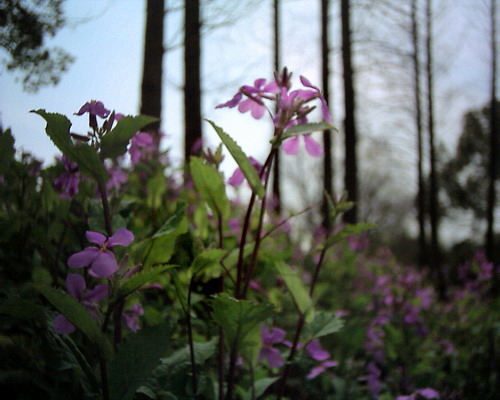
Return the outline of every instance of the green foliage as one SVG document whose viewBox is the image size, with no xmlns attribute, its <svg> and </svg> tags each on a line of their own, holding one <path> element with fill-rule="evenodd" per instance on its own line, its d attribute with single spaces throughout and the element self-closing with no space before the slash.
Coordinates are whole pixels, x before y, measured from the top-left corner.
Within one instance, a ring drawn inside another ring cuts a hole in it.
<svg viewBox="0 0 500 400">
<path fill-rule="evenodd" d="M 167 271 L 173 267 L 169 265 L 163 265 L 156 267 L 152 267 L 149 269 L 141 271 L 133 275 L 122 282 L 118 289 L 117 294 L 118 297 L 127 297 L 135 291 L 143 286 L 148 284 L 152 282 L 157 282 L 161 276 Z"/>
<path fill-rule="evenodd" d="M 312 338 L 319 338 L 330 334 L 335 333 L 342 329 L 344 325 L 344 321 L 333 313 L 329 312 L 316 312 L 314 319 L 306 328 L 306 336 Z"/>
<path fill-rule="evenodd" d="M 256 304 L 246 300 L 237 300 L 226 295 L 219 295 L 212 300 L 213 317 L 216 322 L 224 331 L 226 343 L 230 349 L 234 345 L 239 350 L 240 354 L 252 353 L 256 346 L 256 337 L 255 332 L 260 323 L 274 315 L 273 307 L 269 304 Z"/>
<path fill-rule="evenodd" d="M 108 174 L 105 169 L 96 152 L 93 148 L 86 144 L 73 145 L 70 135 L 71 122 L 63 115 L 55 113 L 46 113 L 45 110 L 40 109 L 31 111 L 45 119 L 47 123 L 46 128 L 46 133 L 59 150 L 72 161 L 77 163 L 81 171 L 93 178 L 98 182 L 105 183 L 108 178 Z"/>
<path fill-rule="evenodd" d="M 115 128 L 103 136 L 101 143 L 101 151 L 100 153 L 101 159 L 118 157 L 126 153 L 130 139 L 142 128 L 154 122 L 158 121 L 158 118 L 142 115 L 138 116 L 125 116 L 119 120 Z"/>
<path fill-rule="evenodd" d="M 154 368 L 158 365 L 160 359 L 170 347 L 170 330 L 168 322 L 156 326 L 145 328 L 129 338 L 126 342 L 121 344 L 118 349 L 115 356 L 109 365 L 109 388 L 110 400 L 125 400 L 132 399 L 138 388 L 146 382 Z"/>
<path fill-rule="evenodd" d="M 204 163 L 202 159 L 197 157 L 190 157 L 190 172 L 194 181 L 197 190 L 215 214 L 219 216 L 223 219 L 227 219 L 230 210 L 229 203 L 226 193 L 223 179 L 220 173 L 212 166 L 206 163 Z"/>
<path fill-rule="evenodd" d="M 258 174 L 241 148 L 232 138 L 213 122 L 209 120 L 206 121 L 210 123 L 217 133 L 226 147 L 229 151 L 241 169 L 252 189 L 260 198 L 264 198 L 264 190 Z"/>
<path fill-rule="evenodd" d="M 346 239 L 348 237 L 352 235 L 356 235 L 367 232 L 367 231 L 375 228 L 376 226 L 375 224 L 369 223 L 360 222 L 355 224 L 348 224 L 344 226 L 342 230 L 330 236 L 319 248 L 327 248 Z"/>
<path fill-rule="evenodd" d="M 325 122 L 320 122 L 316 123 L 306 123 L 292 126 L 285 131 L 281 138 L 284 140 L 297 135 L 311 133 L 316 131 L 331 130 L 338 130 L 334 126 L 329 124 Z"/>
<path fill-rule="evenodd" d="M 311 323 L 314 319 L 315 313 L 313 303 L 311 298 L 303 283 L 303 281 L 296 272 L 292 271 L 286 263 L 280 260 L 275 262 L 275 267 L 277 271 L 283 279 L 289 291 L 292 296 L 296 306 L 300 312 L 305 318 L 306 322 Z"/>
<path fill-rule="evenodd" d="M 86 335 L 90 341 L 96 345 L 98 350 L 102 357 L 109 360 L 112 356 L 113 352 L 107 337 L 103 333 L 96 322 L 82 304 L 78 302 L 75 298 L 59 290 L 38 285 L 34 287 L 62 314 L 78 329 Z"/>
</svg>

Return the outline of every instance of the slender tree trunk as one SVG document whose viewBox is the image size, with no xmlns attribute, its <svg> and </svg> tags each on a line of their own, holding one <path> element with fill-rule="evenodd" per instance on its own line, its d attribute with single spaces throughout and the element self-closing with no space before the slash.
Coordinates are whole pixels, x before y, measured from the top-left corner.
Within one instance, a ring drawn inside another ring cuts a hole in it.
<svg viewBox="0 0 500 400">
<path fill-rule="evenodd" d="M 432 31 L 432 0 L 427 0 L 426 7 L 426 47 L 427 63 L 426 68 L 427 86 L 428 124 L 430 160 L 430 167 L 429 180 L 430 184 L 429 193 L 429 211 L 431 234 L 431 250 L 429 263 L 433 274 L 437 280 L 437 284 L 440 295 L 444 296 L 446 289 L 446 285 L 441 264 L 441 254 L 439 242 L 439 211 L 438 196 L 439 192 L 438 181 L 438 176 L 436 163 L 435 140 L 434 105 L 433 66 Z"/>
<path fill-rule="evenodd" d="M 274 69 L 279 75 L 280 71 L 280 0 L 273 0 L 273 22 L 274 56 Z M 280 154 L 279 149 L 275 156 L 273 174 L 273 194 L 274 208 L 277 213 L 281 213 L 281 199 Z"/>
<path fill-rule="evenodd" d="M 184 64 L 185 72 L 184 76 L 185 80 L 184 85 L 184 113 L 185 133 L 184 148 L 185 162 L 188 162 L 190 155 L 200 154 L 202 146 L 201 107 L 200 48 L 200 4 L 199 0 L 185 0 L 185 24 L 184 47 Z"/>
<path fill-rule="evenodd" d="M 329 0 L 321 0 L 321 29 L 322 33 L 321 40 L 322 66 L 322 84 L 324 97 L 331 109 L 330 98 L 330 93 L 329 89 L 330 83 L 330 63 L 329 57 L 330 53 L 329 44 Z M 324 190 L 328 195 L 333 196 L 333 178 L 332 155 L 332 136 L 330 130 L 325 130 L 323 134 L 324 158 L 323 163 L 323 186 Z M 330 229 L 331 223 L 329 212 L 328 203 L 325 198 L 322 207 L 323 220 L 322 224 L 325 229 Z"/>
<path fill-rule="evenodd" d="M 497 263 L 500 261 L 495 257 L 494 244 L 494 214 L 496 198 L 495 185 L 497 179 L 498 145 L 497 102 L 496 96 L 497 80 L 497 75 L 496 70 L 497 66 L 496 31 L 496 21 L 495 19 L 497 10 L 496 5 L 496 0 L 490 0 L 491 34 L 491 83 L 490 106 L 490 127 L 489 142 L 490 146 L 489 165 L 489 181 L 487 203 L 487 227 L 485 247 L 489 260 Z M 496 289 L 499 289 L 499 278 L 495 277 Z"/>
<path fill-rule="evenodd" d="M 423 265 L 427 264 L 427 251 L 425 221 L 425 190 L 423 168 L 423 143 L 422 120 L 421 92 L 420 85 L 420 77 L 421 75 L 419 51 L 419 28 L 417 12 L 417 0 L 412 0 L 411 7 L 411 22 L 412 28 L 411 32 L 413 53 L 412 51 L 412 61 L 414 72 L 414 97 L 416 113 L 415 116 L 417 143 L 417 183 L 418 187 L 417 198 L 417 215 L 419 230 L 418 242 L 419 244 L 419 264 Z"/>
<path fill-rule="evenodd" d="M 341 0 L 341 7 L 342 37 L 342 47 L 344 92 L 345 114 L 344 128 L 345 132 L 345 174 L 344 178 L 345 186 L 350 200 L 354 202 L 354 207 L 344 214 L 344 221 L 348 223 L 353 223 L 357 222 L 358 196 L 357 167 L 356 145 L 357 137 L 355 119 L 355 98 L 353 78 L 353 73 L 351 49 L 352 44 L 350 22 L 350 0 Z"/>
<path fill-rule="evenodd" d="M 164 46 L 163 48 L 164 19 L 165 13 L 164 0 L 147 0 L 145 39 L 143 70 L 141 90 L 141 100 L 140 113 L 143 114 L 161 118 L 162 104 L 162 84 L 163 64 Z M 160 121 L 151 124 L 145 129 L 152 133 L 158 147 L 160 136 L 159 137 Z"/>
</svg>

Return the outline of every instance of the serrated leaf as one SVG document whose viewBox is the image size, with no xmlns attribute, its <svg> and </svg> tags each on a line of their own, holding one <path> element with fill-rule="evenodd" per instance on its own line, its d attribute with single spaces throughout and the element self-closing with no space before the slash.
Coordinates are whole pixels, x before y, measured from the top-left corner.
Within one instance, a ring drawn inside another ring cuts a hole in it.
<svg viewBox="0 0 500 400">
<path fill-rule="evenodd" d="M 144 115 L 137 116 L 125 116 L 119 120 L 115 128 L 102 137 L 101 144 L 101 159 L 110 158 L 116 158 L 126 153 L 129 142 L 134 135 L 142 128 L 150 124 L 159 120 L 158 118 Z"/>
<path fill-rule="evenodd" d="M 159 237 L 163 235 L 168 234 L 175 232 L 181 223 L 185 215 L 185 210 L 187 206 L 187 203 L 183 201 L 178 201 L 176 204 L 176 208 L 166 221 L 154 235 L 153 237 Z"/>
<path fill-rule="evenodd" d="M 314 318 L 314 309 L 312 300 L 303 283 L 303 279 L 300 278 L 297 273 L 291 270 L 287 264 L 281 260 L 276 260 L 275 265 L 276 269 L 283 279 L 298 309 L 308 323 L 312 322 Z"/>
<path fill-rule="evenodd" d="M 203 162 L 202 158 L 196 157 L 190 157 L 190 170 L 196 189 L 212 210 L 214 214 L 219 215 L 224 219 L 228 218 L 230 211 L 230 205 L 227 196 L 223 179 L 220 173 L 213 166 Z"/>
<path fill-rule="evenodd" d="M 333 313 L 327 312 L 318 312 L 315 317 L 311 324 L 307 327 L 308 334 L 311 339 L 317 338 L 331 334 L 336 332 L 340 330 L 344 325 L 344 320 L 337 316 Z"/>
<path fill-rule="evenodd" d="M 0 314 L 10 315 L 18 318 L 31 319 L 41 321 L 46 319 L 46 310 L 41 306 L 37 304 L 32 303 L 26 300 L 19 297 L 12 297 L 8 298 L 0 304 Z"/>
<path fill-rule="evenodd" d="M 157 326 L 148 327 L 139 331 L 135 335 L 130 335 L 126 341 L 120 345 L 114 358 L 110 363 L 108 368 L 109 374 L 109 390 L 110 400 L 131 400 L 138 388 L 146 382 L 154 368 L 158 365 L 160 359 L 168 349 L 170 345 L 170 330 L 166 322 Z"/>
<path fill-rule="evenodd" d="M 106 359 L 110 359 L 113 353 L 110 342 L 101 330 L 97 323 L 90 315 L 86 308 L 73 297 L 64 292 L 52 288 L 39 285 L 33 285 L 61 314 L 62 314 L 79 330 L 87 336 L 89 340 L 97 346 L 100 352 Z"/>
<path fill-rule="evenodd" d="M 10 129 L 8 129 L 0 135 L 0 154 L 2 155 L 0 158 L 0 175 L 5 174 L 14 158 L 15 153 L 15 149 L 14 145 L 15 141 Z"/>
<path fill-rule="evenodd" d="M 286 130 L 282 136 L 283 141 L 284 140 L 290 137 L 313 132 L 317 131 L 330 130 L 337 130 L 334 126 L 325 122 L 319 122 L 317 123 L 306 123 L 298 125 L 294 125 Z"/>
<path fill-rule="evenodd" d="M 86 174 L 100 182 L 104 183 L 108 178 L 108 174 L 96 152 L 93 148 L 86 144 L 82 144 L 75 146 L 71 140 L 70 133 L 71 122 L 63 115 L 55 113 L 46 113 L 44 109 L 30 111 L 39 115 L 47 121 L 46 132 L 49 137 L 62 153 L 72 161 L 77 163 L 80 171 Z"/>
<path fill-rule="evenodd" d="M 259 176 L 257 172 L 241 148 L 232 138 L 213 122 L 207 119 L 206 121 L 210 123 L 217 133 L 226 147 L 229 151 L 241 169 L 253 191 L 255 193 L 262 199 L 265 195 L 265 191 Z"/>
<path fill-rule="evenodd" d="M 168 265 L 164 265 L 141 271 L 124 280 L 118 290 L 118 296 L 123 297 L 127 296 L 136 290 L 149 283 L 156 280 L 161 275 L 174 266 Z"/>
<path fill-rule="evenodd" d="M 223 328 L 226 342 L 229 347 L 236 345 L 239 354 L 245 353 L 246 350 L 254 345 L 254 340 L 252 340 L 252 331 L 262 322 L 271 317 L 274 313 L 274 309 L 272 305 L 268 304 L 255 304 L 247 300 L 237 300 L 228 296 L 223 294 L 215 297 L 212 303 L 213 311 L 213 317 L 217 324 Z"/>
<path fill-rule="evenodd" d="M 367 231 L 376 227 L 376 225 L 372 223 L 367 223 L 362 222 L 355 224 L 350 224 L 346 225 L 343 229 L 330 237 L 320 246 L 320 248 L 324 247 L 328 248 L 336 243 L 341 241 L 352 235 L 362 233 Z"/>
<path fill-rule="evenodd" d="M 222 249 L 209 249 L 202 252 L 196 256 L 191 266 L 192 273 L 195 275 L 204 271 L 204 270 L 220 263 L 221 260 L 226 253 L 226 251 Z"/>
<path fill-rule="evenodd" d="M 161 360 L 161 366 L 156 371 L 160 374 L 168 375 L 168 372 L 177 365 L 190 363 L 190 350 L 188 344 L 183 348 L 178 350 L 168 357 Z M 195 363 L 202 365 L 206 361 L 213 356 L 217 348 L 218 338 L 214 336 L 209 342 L 194 342 Z"/>
</svg>

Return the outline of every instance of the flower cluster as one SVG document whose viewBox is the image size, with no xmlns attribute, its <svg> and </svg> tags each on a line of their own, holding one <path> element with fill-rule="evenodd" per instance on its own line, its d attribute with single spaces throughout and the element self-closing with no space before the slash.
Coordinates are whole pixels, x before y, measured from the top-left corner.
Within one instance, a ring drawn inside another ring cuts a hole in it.
<svg viewBox="0 0 500 400">
<path fill-rule="evenodd" d="M 262 78 L 255 80 L 253 86 L 245 85 L 227 102 L 217 105 L 216 108 L 222 108 L 226 107 L 233 108 L 237 106 L 240 113 L 250 112 L 253 118 L 258 119 L 262 118 L 266 111 L 271 115 L 274 123 L 276 135 L 280 136 L 289 128 L 295 125 L 300 125 L 308 122 L 308 114 L 316 107 L 309 104 L 317 98 L 321 104 L 321 110 L 323 121 L 332 125 L 332 117 L 326 101 L 319 88 L 311 83 L 308 79 L 302 76 L 300 78 L 303 88 L 291 91 L 291 75 L 285 68 L 280 76 L 275 72 L 275 79 L 268 83 Z M 312 156 L 321 156 L 323 152 L 321 145 L 314 140 L 308 133 L 303 136 L 307 152 Z M 285 140 L 282 147 L 285 152 L 292 155 L 298 153 L 299 137 L 297 136 Z M 266 102 L 273 103 L 267 107 Z"/>
</svg>

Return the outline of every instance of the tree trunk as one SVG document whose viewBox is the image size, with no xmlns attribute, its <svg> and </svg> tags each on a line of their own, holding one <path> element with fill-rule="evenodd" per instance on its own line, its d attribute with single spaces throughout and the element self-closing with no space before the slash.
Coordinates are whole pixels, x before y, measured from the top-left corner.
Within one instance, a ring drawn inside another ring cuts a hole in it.
<svg viewBox="0 0 500 400">
<path fill-rule="evenodd" d="M 324 97 L 331 109 L 329 88 L 330 82 L 330 66 L 329 57 L 330 53 L 329 44 L 329 0 L 321 0 L 321 45 L 322 67 L 322 84 Z M 332 136 L 330 130 L 324 130 L 323 135 L 324 156 L 323 163 L 323 189 L 329 196 L 333 197 L 333 179 L 332 156 Z M 322 207 L 322 215 L 323 213 L 322 226 L 328 230 L 331 226 L 331 222 L 329 214 L 329 208 L 327 200 L 324 199 Z"/>
<path fill-rule="evenodd" d="M 280 0 L 273 0 L 273 28 L 274 50 L 274 69 L 279 75 L 280 71 L 280 34 L 279 36 L 280 28 Z M 277 214 L 281 214 L 281 207 L 280 162 L 280 153 L 279 149 L 276 153 L 274 161 L 273 178 L 273 194 L 274 208 Z"/>
<path fill-rule="evenodd" d="M 417 215 L 419 230 L 418 242 L 419 244 L 419 264 L 422 266 L 427 264 L 427 251 L 425 221 L 425 190 L 423 170 L 423 144 L 422 121 L 421 91 L 420 88 L 420 75 L 421 77 L 419 50 L 419 29 L 417 13 L 417 0 L 412 0 L 411 9 L 411 22 L 412 28 L 411 32 L 413 52 L 412 55 L 412 61 L 414 72 L 414 97 L 416 113 L 415 116 L 417 143 L 417 184 L 418 188 L 417 197 Z"/>
<path fill-rule="evenodd" d="M 497 55 L 496 42 L 496 0 L 490 0 L 491 32 L 491 79 L 490 110 L 490 121 L 489 145 L 490 149 L 489 162 L 489 179 L 487 203 L 487 227 L 485 248 L 489 259 L 497 265 L 499 261 L 495 255 L 494 236 L 494 214 L 496 198 L 495 184 L 498 177 L 496 176 L 498 159 L 498 136 L 496 91 L 497 81 L 497 75 L 496 71 L 497 65 L 496 59 Z M 495 277 L 495 289 L 499 290 L 499 276 Z"/>
<path fill-rule="evenodd" d="M 350 0 L 341 0 L 342 41 L 343 74 L 344 88 L 345 118 L 344 124 L 345 136 L 345 174 L 344 178 L 345 186 L 350 200 L 354 202 L 354 207 L 344 214 L 344 221 L 348 223 L 356 223 L 357 219 L 358 184 L 357 179 L 357 166 L 356 145 L 357 139 L 356 135 L 355 114 L 355 103 L 352 60 L 351 49 L 352 44 L 350 24 Z"/>
<path fill-rule="evenodd" d="M 185 162 L 188 163 L 190 155 L 197 155 L 201 153 L 202 145 L 201 110 L 201 94 L 200 71 L 200 5 L 199 0 L 185 0 L 185 24 L 184 47 L 184 79 L 184 113 L 185 133 L 184 148 Z"/>
<path fill-rule="evenodd" d="M 144 56 L 142 84 L 141 87 L 141 100 L 140 113 L 143 114 L 161 118 L 162 104 L 162 82 L 164 49 L 163 45 L 164 19 L 164 0 L 147 0 Z M 158 148 L 160 138 L 159 134 L 160 124 L 160 120 L 150 125 L 144 129 L 152 133 Z"/>
<path fill-rule="evenodd" d="M 426 44 L 427 63 L 426 67 L 427 85 L 428 124 L 430 160 L 430 165 L 429 180 L 430 184 L 429 193 L 429 211 L 431 234 L 431 240 L 430 265 L 432 272 L 436 279 L 438 290 L 441 296 L 444 297 L 446 289 L 446 285 L 441 264 L 441 254 L 439 242 L 439 235 L 438 231 L 439 227 L 438 180 L 436 163 L 435 140 L 434 105 L 433 71 L 432 44 L 432 4 L 431 0 L 427 0 L 426 7 L 426 31 L 427 29 Z"/>
</svg>

